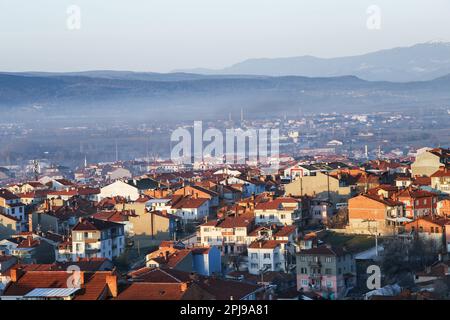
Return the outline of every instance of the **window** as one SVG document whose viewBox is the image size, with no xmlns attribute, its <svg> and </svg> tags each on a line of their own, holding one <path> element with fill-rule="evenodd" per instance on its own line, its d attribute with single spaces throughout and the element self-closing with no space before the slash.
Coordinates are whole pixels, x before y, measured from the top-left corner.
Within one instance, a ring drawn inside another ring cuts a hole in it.
<svg viewBox="0 0 450 320">
<path fill-rule="evenodd" d="M 258 258 L 258 254 L 256 253 L 251 253 L 251 259 L 257 259 Z"/>
<path fill-rule="evenodd" d="M 251 269 L 258 269 L 258 264 L 254 263 L 251 264 Z"/>
<path fill-rule="evenodd" d="M 274 219 L 274 215 L 272 214 L 270 214 L 269 217 L 270 220 L 273 220 Z"/>
<path fill-rule="evenodd" d="M 301 281 L 301 286 L 304 287 L 308 287 L 308 280 L 304 279 L 302 280 Z"/>
<path fill-rule="evenodd" d="M 280 217 L 281 219 L 285 219 L 286 217 L 286 215 L 285 214 L 281 214 Z"/>
<path fill-rule="evenodd" d="M 264 253 L 263 258 L 266 259 L 270 259 L 271 257 L 270 253 Z"/>
<path fill-rule="evenodd" d="M 260 219 L 264 219 L 264 215 L 262 214 L 260 214 L 259 217 Z"/>
<path fill-rule="evenodd" d="M 326 284 L 327 288 L 332 288 L 333 284 L 332 281 L 326 281 Z"/>
<path fill-rule="evenodd" d="M 75 239 L 76 241 L 80 241 L 83 240 L 83 234 L 80 232 L 76 232 L 75 235 Z"/>
<path fill-rule="evenodd" d="M 306 274 L 307 272 L 307 268 L 300 268 L 300 273 L 302 274 Z"/>
<path fill-rule="evenodd" d="M 306 261 L 305 257 L 306 258 L 305 256 L 300 256 L 300 261 L 304 261 L 302 262 Z"/>
<path fill-rule="evenodd" d="M 338 268 L 338 273 L 339 275 L 342 274 L 342 269 L 340 268 Z"/>
<path fill-rule="evenodd" d="M 332 258 L 330 257 L 326 257 L 325 262 L 330 263 L 332 262 Z"/>
</svg>

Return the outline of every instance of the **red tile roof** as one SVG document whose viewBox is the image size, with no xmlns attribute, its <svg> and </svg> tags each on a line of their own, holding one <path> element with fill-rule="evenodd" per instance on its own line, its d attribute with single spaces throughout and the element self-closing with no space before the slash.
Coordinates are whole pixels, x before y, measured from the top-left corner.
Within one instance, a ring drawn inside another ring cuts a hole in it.
<svg viewBox="0 0 450 320">
<path fill-rule="evenodd" d="M 281 198 L 277 198 L 273 200 L 265 202 L 258 203 L 255 208 L 255 210 L 283 210 L 284 208 L 284 204 L 292 204 L 299 203 L 300 201 L 294 198 L 287 197 L 283 197 Z"/>
</svg>

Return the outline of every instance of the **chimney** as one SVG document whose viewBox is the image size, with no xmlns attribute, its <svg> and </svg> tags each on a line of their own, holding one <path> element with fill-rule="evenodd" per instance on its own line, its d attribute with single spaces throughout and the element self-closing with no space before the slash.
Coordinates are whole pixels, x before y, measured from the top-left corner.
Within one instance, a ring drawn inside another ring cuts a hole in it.
<svg viewBox="0 0 450 320">
<path fill-rule="evenodd" d="M 110 292 L 111 293 L 112 297 L 117 297 L 118 295 L 117 276 L 112 274 L 111 275 L 107 275 L 106 279 L 106 283 Z"/>
<path fill-rule="evenodd" d="M 11 281 L 13 282 L 17 282 L 18 280 L 24 273 L 22 269 L 14 268 L 15 269 L 11 269 L 10 273 Z"/>
<path fill-rule="evenodd" d="M 183 292 L 187 291 L 187 284 L 186 282 L 182 282 L 180 285 L 180 289 L 182 293 Z"/>
<path fill-rule="evenodd" d="M 167 262 L 169 260 L 169 256 L 170 252 L 168 251 L 165 252 L 165 258 Z"/>
<path fill-rule="evenodd" d="M 80 286 L 85 284 L 85 275 L 84 271 L 80 271 L 78 272 L 79 280 L 79 284 Z"/>
</svg>

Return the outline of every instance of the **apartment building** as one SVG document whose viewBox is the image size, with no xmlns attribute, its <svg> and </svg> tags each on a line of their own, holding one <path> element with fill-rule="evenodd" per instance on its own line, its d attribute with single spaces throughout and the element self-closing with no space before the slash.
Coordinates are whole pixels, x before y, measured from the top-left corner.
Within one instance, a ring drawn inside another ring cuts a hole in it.
<svg viewBox="0 0 450 320">
<path fill-rule="evenodd" d="M 435 189 L 440 191 L 444 193 L 450 194 L 450 168 L 448 167 L 441 167 L 440 169 L 431 175 L 431 186 Z"/>
<path fill-rule="evenodd" d="M 258 203 L 255 208 L 254 212 L 257 224 L 267 224 L 288 225 L 292 225 L 299 222 L 301 218 L 302 205 L 300 200 L 289 197 L 282 197 L 264 202 Z"/>
<path fill-rule="evenodd" d="M 363 194 L 350 199 L 348 200 L 349 224 L 346 229 L 347 233 L 366 234 L 376 234 L 383 235 L 394 234 L 403 223 L 411 221 L 411 219 L 405 218 L 403 209 L 404 205 L 402 202 L 383 197 L 382 195 L 368 194 Z"/>
<path fill-rule="evenodd" d="M 259 240 L 252 243 L 248 246 L 248 273 L 256 275 L 262 275 L 266 272 L 270 271 L 281 272 L 286 272 L 285 257 L 285 251 L 283 245 L 285 241 L 269 240 Z"/>
<path fill-rule="evenodd" d="M 338 299 L 344 297 L 349 289 L 354 286 L 356 279 L 356 270 L 355 261 L 353 255 L 343 249 L 326 245 L 310 248 L 312 249 L 300 250 L 297 254 L 297 289 L 306 292 L 314 292 L 323 297 L 330 299 Z"/>
<path fill-rule="evenodd" d="M 79 258 L 106 258 L 111 260 L 120 256 L 124 252 L 125 246 L 124 224 L 100 220 L 92 218 L 81 218 L 79 222 L 72 228 L 72 260 L 76 260 Z"/>
<path fill-rule="evenodd" d="M 254 228 L 254 217 L 247 215 L 237 216 L 227 217 L 223 219 L 209 221 L 201 225 L 200 226 L 198 237 L 198 242 L 204 246 L 216 246 L 221 250 L 223 254 L 236 254 L 244 252 L 250 242 L 249 235 Z"/>
<path fill-rule="evenodd" d="M 28 231 L 28 219 L 27 215 L 25 211 L 25 204 L 22 203 L 20 197 L 17 196 L 10 191 L 6 189 L 0 189 L 0 213 L 5 217 L 12 217 L 18 223 L 19 227 L 19 231 Z"/>
</svg>

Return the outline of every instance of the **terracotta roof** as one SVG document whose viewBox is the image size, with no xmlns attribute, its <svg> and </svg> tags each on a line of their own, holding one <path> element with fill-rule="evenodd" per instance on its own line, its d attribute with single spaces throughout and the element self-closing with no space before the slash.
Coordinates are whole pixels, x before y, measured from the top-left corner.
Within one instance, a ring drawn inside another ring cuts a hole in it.
<svg viewBox="0 0 450 320">
<path fill-rule="evenodd" d="M 438 195 L 434 193 L 424 190 L 416 189 L 409 187 L 405 189 L 400 191 L 397 193 L 397 197 L 419 198 L 428 197 L 435 197 Z"/>
<path fill-rule="evenodd" d="M 162 268 L 151 268 L 146 267 L 130 272 L 128 275 L 132 277 L 133 281 L 145 282 L 162 283 L 178 283 L 190 281 L 191 279 L 190 273 L 174 269 Z"/>
<path fill-rule="evenodd" d="M 394 206 L 403 206 L 403 203 L 398 201 L 393 200 L 388 198 L 384 198 L 384 197 L 371 194 L 363 194 L 362 196 L 373 200 L 381 203 L 385 205 L 393 207 Z"/>
<path fill-rule="evenodd" d="M 251 243 L 248 247 L 248 248 L 257 249 L 273 249 L 280 245 L 283 242 L 275 240 L 264 240 L 260 241 L 255 241 Z"/>
<path fill-rule="evenodd" d="M 211 220 L 201 225 L 204 226 L 213 226 L 219 228 L 235 228 L 242 227 L 246 228 L 247 227 L 253 223 L 255 219 L 254 217 L 244 216 L 236 216 L 232 217 L 226 217 L 223 219 L 215 220 Z"/>
<path fill-rule="evenodd" d="M 0 198 L 2 198 L 6 200 L 13 200 L 20 199 L 20 198 L 8 190 L 6 189 L 0 189 Z"/>
<path fill-rule="evenodd" d="M 288 236 L 296 231 L 297 227 L 294 225 L 290 225 L 292 226 L 284 226 L 278 231 L 273 235 L 276 237 L 284 237 Z"/>
<path fill-rule="evenodd" d="M 181 283 L 164 283 L 134 282 L 127 285 L 126 288 L 121 291 L 116 299 L 117 300 L 180 300 L 185 293 L 187 288 L 185 284 Z"/>
<path fill-rule="evenodd" d="M 337 247 L 332 247 L 324 245 L 316 247 L 310 249 L 302 250 L 301 249 L 300 254 L 309 255 L 325 255 L 342 256 L 346 254 L 345 250 L 341 248 Z"/>
<path fill-rule="evenodd" d="M 191 254 L 191 250 L 187 249 L 180 249 L 182 250 L 177 250 L 166 257 L 166 255 L 159 256 L 151 258 L 151 260 L 152 260 L 163 266 L 170 268 L 174 268 L 175 267 Z"/>
<path fill-rule="evenodd" d="M 204 198 L 183 197 L 179 200 L 172 204 L 172 206 L 171 207 L 175 209 L 190 208 L 198 208 L 210 199 Z"/>
<path fill-rule="evenodd" d="M 123 227 L 123 225 L 119 223 L 111 222 L 93 218 L 81 218 L 81 221 L 80 221 L 74 226 L 72 230 L 75 231 L 82 231 L 97 230 L 101 231 L 102 230 L 118 227 Z"/>
<path fill-rule="evenodd" d="M 446 167 L 446 168 L 443 167 L 441 168 L 430 176 L 431 178 L 438 177 L 450 177 L 450 168 Z"/>
<path fill-rule="evenodd" d="M 284 198 L 277 198 L 273 200 L 265 202 L 258 203 L 255 208 L 255 210 L 283 210 L 284 208 L 284 204 L 288 203 L 291 204 L 299 203 L 300 201 L 296 199 L 285 197 L 287 198 L 282 197 Z"/>
</svg>

